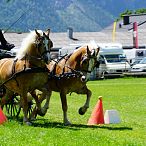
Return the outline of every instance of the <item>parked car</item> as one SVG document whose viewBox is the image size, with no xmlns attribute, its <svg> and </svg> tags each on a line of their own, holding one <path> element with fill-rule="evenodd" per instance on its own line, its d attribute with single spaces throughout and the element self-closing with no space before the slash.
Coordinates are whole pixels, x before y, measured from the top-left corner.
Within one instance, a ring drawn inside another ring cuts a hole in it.
<svg viewBox="0 0 146 146">
<path fill-rule="evenodd" d="M 136 64 L 132 66 L 131 72 L 146 72 L 146 57 L 144 57 L 141 61 Z"/>
<path fill-rule="evenodd" d="M 146 49 L 138 49 L 132 48 L 134 49 L 124 49 L 124 53 L 126 54 L 128 62 L 132 65 L 134 65 L 136 63 L 140 61 L 145 57 L 146 57 Z"/>
<path fill-rule="evenodd" d="M 119 76 L 123 76 L 123 73 L 128 72 L 131 70 L 131 67 L 123 50 L 122 44 L 118 43 L 98 43 L 98 46 L 100 46 L 99 56 L 100 54 L 99 60 L 100 64 L 98 69 L 97 67 L 97 77 L 99 78 Z"/>
</svg>

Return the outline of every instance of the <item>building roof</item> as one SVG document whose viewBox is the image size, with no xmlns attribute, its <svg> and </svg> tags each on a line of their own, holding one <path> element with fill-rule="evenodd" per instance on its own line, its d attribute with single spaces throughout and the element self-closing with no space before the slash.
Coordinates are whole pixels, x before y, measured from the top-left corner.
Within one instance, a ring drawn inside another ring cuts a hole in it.
<svg viewBox="0 0 146 146">
<path fill-rule="evenodd" d="M 94 40 L 98 43 L 109 43 L 113 42 L 113 24 L 111 25 L 103 30 L 104 31 L 96 32 L 72 32 L 72 39 L 69 38 L 69 31 L 60 33 L 55 33 L 51 32 L 50 37 L 53 42 L 54 46 L 54 48 L 61 48 L 70 44 L 80 44 L 89 42 L 90 40 Z M 132 15 L 128 16 L 128 24 L 124 25 L 124 18 L 123 16 L 123 20 L 119 21 L 116 26 L 116 30 L 114 34 L 115 37 L 114 42 L 119 43 L 120 43 L 124 46 L 133 46 L 133 22 L 137 22 L 139 26 L 138 29 L 138 42 L 139 46 L 146 46 L 146 14 L 141 14 L 143 15 Z M 19 48 L 24 37 L 25 38 L 26 37 L 28 33 L 5 33 L 4 35 L 7 41 L 11 43 L 15 44 L 15 46 Z"/>
<path fill-rule="evenodd" d="M 143 14 L 137 14 L 127 15 L 123 15 L 123 19 L 121 19 L 121 20 L 117 22 L 116 29 L 116 31 L 120 31 L 124 32 L 125 31 L 129 31 L 133 29 L 133 23 L 136 22 L 137 22 L 138 28 L 140 30 L 146 29 L 146 15 L 145 13 Z M 107 27 L 103 30 L 106 31 L 113 29 L 113 25 L 111 25 Z"/>
<path fill-rule="evenodd" d="M 94 40 L 98 43 L 109 43 L 113 42 L 113 41 L 112 36 L 112 30 L 107 30 L 109 31 L 95 32 L 74 32 L 72 37 L 76 39 L 70 39 L 67 34 L 68 33 L 52 33 L 51 32 L 50 37 L 53 42 L 54 46 L 54 48 L 61 48 L 70 44 L 77 44 L 86 43 L 90 41 L 90 40 Z M 133 31 L 119 31 L 115 32 L 115 40 L 114 42 L 121 43 L 122 43 L 123 46 L 132 46 L 133 44 Z M 15 44 L 15 46 L 19 48 L 23 39 L 24 38 L 26 37 L 28 33 L 5 33 L 4 35 L 7 41 L 11 43 Z M 138 32 L 138 39 L 139 45 L 145 45 L 146 43 L 146 29 L 140 29 Z"/>
</svg>

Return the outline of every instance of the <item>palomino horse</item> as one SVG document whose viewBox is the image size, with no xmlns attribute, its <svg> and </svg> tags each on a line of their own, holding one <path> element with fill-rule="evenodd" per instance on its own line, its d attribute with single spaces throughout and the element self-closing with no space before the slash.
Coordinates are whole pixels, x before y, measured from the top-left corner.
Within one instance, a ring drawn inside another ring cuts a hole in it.
<svg viewBox="0 0 146 146">
<path fill-rule="evenodd" d="M 65 125 L 69 125 L 71 124 L 67 116 L 67 107 L 68 109 L 66 95 L 69 93 L 74 92 L 78 94 L 86 94 L 87 98 L 85 103 L 79 110 L 79 114 L 84 115 L 87 110 L 87 108 L 89 108 L 90 99 L 92 92 L 88 89 L 86 84 L 89 79 L 91 73 L 98 62 L 98 59 L 99 47 L 93 42 L 89 44 L 88 45 L 82 46 L 74 51 L 73 53 L 63 58 L 56 63 L 57 62 L 51 61 L 47 66 L 51 73 L 50 74 L 48 82 L 48 86 L 47 88 L 50 93 L 50 97 L 53 90 L 60 93 L 61 100 L 62 104 L 63 116 L 63 120 Z M 40 102 L 42 102 L 43 98 L 40 98 Z M 49 107 L 49 100 L 48 102 L 48 106 L 45 107 Z"/>
<path fill-rule="evenodd" d="M 3 98 L 10 97 L 8 96 L 12 96 L 13 92 L 19 94 L 21 98 L 21 102 L 23 109 L 24 116 L 23 121 L 23 122 L 27 124 L 31 124 L 28 117 L 28 108 L 27 97 L 27 93 L 32 91 L 36 89 L 40 89 L 42 90 L 43 86 L 47 83 L 48 79 L 48 69 L 46 68 L 46 64 L 47 64 L 51 61 L 50 54 L 50 49 L 53 45 L 53 44 L 49 37 L 50 29 L 49 31 L 49 28 L 47 32 L 42 32 L 44 31 L 40 30 L 31 31 L 27 37 L 23 40 L 20 48 L 15 58 L 14 59 L 10 58 L 7 58 L 0 60 L 0 80 L 1 88 L 3 85 L 6 90 L 6 93 Z M 40 108 L 40 106 L 38 103 L 38 108 Z"/>
</svg>

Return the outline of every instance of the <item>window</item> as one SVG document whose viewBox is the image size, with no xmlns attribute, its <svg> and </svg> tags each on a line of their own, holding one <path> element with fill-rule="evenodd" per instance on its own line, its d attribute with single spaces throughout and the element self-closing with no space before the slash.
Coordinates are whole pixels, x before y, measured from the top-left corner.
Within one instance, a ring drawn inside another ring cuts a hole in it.
<svg viewBox="0 0 146 146">
<path fill-rule="evenodd" d="M 139 50 L 135 53 L 137 54 L 135 55 L 140 57 L 141 55 L 141 57 L 144 56 L 144 52 L 141 50 Z"/>
<path fill-rule="evenodd" d="M 105 57 L 108 63 L 122 62 L 126 62 L 126 58 L 125 55 L 121 54 L 112 54 L 110 55 L 105 55 Z"/>
</svg>

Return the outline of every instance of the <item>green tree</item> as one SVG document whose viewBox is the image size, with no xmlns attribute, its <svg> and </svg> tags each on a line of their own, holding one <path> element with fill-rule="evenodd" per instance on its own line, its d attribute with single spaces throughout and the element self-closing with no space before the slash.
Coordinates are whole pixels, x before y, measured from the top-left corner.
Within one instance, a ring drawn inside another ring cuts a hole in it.
<svg viewBox="0 0 146 146">
<path fill-rule="evenodd" d="M 123 16 L 124 15 L 130 15 L 134 12 L 131 10 L 125 10 L 124 12 L 120 14 L 121 19 Z"/>
<path fill-rule="evenodd" d="M 135 14 L 136 13 L 137 14 L 141 14 L 146 13 L 146 9 L 144 8 L 143 8 L 136 10 Z"/>
</svg>

